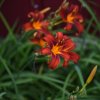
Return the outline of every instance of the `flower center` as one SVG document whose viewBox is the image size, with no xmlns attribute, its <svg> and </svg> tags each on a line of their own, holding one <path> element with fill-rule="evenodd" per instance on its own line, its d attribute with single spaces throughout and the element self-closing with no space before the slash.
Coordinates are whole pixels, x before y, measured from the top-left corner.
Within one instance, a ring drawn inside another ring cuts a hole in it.
<svg viewBox="0 0 100 100">
<path fill-rule="evenodd" d="M 75 18 L 76 17 L 72 15 L 72 13 L 68 14 L 66 21 L 69 23 L 73 23 L 73 21 Z"/>
<path fill-rule="evenodd" d="M 41 38 L 39 44 L 42 48 L 43 47 L 46 45 L 46 42 L 42 39 Z"/>
<path fill-rule="evenodd" d="M 72 12 L 67 15 L 66 21 L 69 23 L 73 23 L 74 19 L 76 18 L 76 14 L 78 10 L 76 6 L 72 11 Z"/>
<path fill-rule="evenodd" d="M 37 21 L 38 22 L 33 22 L 33 27 L 38 30 L 41 29 L 41 25 L 42 27 L 41 22 Z"/>
<path fill-rule="evenodd" d="M 52 51 L 54 55 L 59 54 L 60 54 L 60 46 L 56 45 L 52 47 L 51 51 Z"/>
</svg>

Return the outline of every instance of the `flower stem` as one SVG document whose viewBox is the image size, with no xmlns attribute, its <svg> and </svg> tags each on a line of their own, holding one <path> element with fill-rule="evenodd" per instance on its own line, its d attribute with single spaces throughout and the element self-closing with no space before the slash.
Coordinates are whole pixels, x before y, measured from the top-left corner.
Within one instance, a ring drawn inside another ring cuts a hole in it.
<svg viewBox="0 0 100 100">
<path fill-rule="evenodd" d="M 79 92 L 80 93 L 86 88 L 87 84 L 88 83 L 85 83 Z"/>
<path fill-rule="evenodd" d="M 55 26 L 60 24 L 63 23 L 63 20 L 57 22 L 53 25 Z"/>
</svg>

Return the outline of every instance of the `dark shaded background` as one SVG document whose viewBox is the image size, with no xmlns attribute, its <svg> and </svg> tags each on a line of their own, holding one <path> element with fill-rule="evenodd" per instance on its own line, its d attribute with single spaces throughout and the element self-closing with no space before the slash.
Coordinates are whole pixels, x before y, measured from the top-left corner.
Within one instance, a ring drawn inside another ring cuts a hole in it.
<svg viewBox="0 0 100 100">
<path fill-rule="evenodd" d="M 51 6 L 51 11 L 53 11 L 57 9 L 59 7 L 63 0 L 10 0 L 5 0 L 5 1 L 1 8 L 0 8 L 2 12 L 6 18 L 8 22 L 10 25 L 11 26 L 14 24 L 15 20 L 19 20 L 19 24 L 20 26 L 27 21 L 27 13 L 31 11 L 35 8 L 38 8 L 39 10 L 49 6 L 50 8 Z M 68 0 L 72 3 L 77 4 L 81 7 L 82 7 L 81 12 L 82 12 L 83 16 L 86 18 L 90 18 L 89 14 L 86 10 L 86 9 L 81 6 L 81 4 L 77 1 L 79 0 Z M 91 3 L 92 0 L 87 0 L 87 2 L 93 9 L 98 17 L 98 19 L 100 15 L 99 10 L 100 9 L 99 6 L 94 5 L 96 4 Z M 7 32 L 7 31 L 4 25 L 3 24 L 1 18 L 0 20 L 0 36 L 5 36 Z M 94 2 L 99 5 L 100 4 L 100 0 L 94 0 L 92 1 L 96 1 Z M 34 1 L 34 5 L 33 2 L 33 1 Z"/>
</svg>

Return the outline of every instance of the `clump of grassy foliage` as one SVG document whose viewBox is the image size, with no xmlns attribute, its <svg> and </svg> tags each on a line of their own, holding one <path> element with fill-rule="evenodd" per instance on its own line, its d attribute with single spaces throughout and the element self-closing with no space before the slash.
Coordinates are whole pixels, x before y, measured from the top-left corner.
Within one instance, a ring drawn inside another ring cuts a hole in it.
<svg viewBox="0 0 100 100">
<path fill-rule="evenodd" d="M 80 1 L 89 12 L 91 15 L 91 19 L 86 21 L 85 25 L 85 29 L 84 32 L 80 38 L 72 37 L 75 42 L 76 40 L 77 46 L 76 51 L 80 54 L 81 58 L 78 64 L 74 65 L 76 64 L 70 63 L 70 64 L 68 68 L 63 68 L 59 66 L 59 68 L 55 70 L 51 71 L 53 70 L 48 69 L 47 64 L 43 62 L 47 59 L 44 57 L 39 57 L 39 59 L 37 59 L 33 52 L 34 46 L 34 45 L 27 41 L 32 34 L 34 32 L 32 31 L 25 33 L 21 32 L 21 34 L 20 35 L 16 35 L 14 34 L 16 25 L 16 21 L 15 24 L 11 27 L 10 27 L 6 20 L 6 18 L 4 17 L 2 12 L 0 10 L 0 18 L 4 24 L 8 31 L 8 34 L 6 38 L 0 38 L 0 100 L 68 100 L 66 99 L 74 100 L 78 97 L 78 100 L 99 100 L 100 98 L 100 77 L 99 79 L 100 73 L 100 39 L 94 34 L 100 31 L 100 23 L 98 22 L 96 17 L 88 5 L 82 0 L 80 0 Z M 92 82 L 92 83 L 88 85 L 84 91 L 80 94 L 78 94 L 78 92 L 82 87 L 84 85 L 87 78 L 91 70 L 94 66 L 94 65 L 98 65 L 98 69 L 95 78 Z M 91 34 L 89 30 L 93 26 L 94 30 Z M 93 22 L 97 23 L 94 27 Z"/>
</svg>

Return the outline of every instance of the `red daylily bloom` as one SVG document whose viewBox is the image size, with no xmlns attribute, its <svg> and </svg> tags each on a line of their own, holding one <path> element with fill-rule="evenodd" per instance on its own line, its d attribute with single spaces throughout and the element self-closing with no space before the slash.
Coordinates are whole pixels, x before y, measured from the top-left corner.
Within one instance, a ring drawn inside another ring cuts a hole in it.
<svg viewBox="0 0 100 100">
<path fill-rule="evenodd" d="M 83 18 L 81 14 L 79 14 L 79 7 L 76 5 L 71 5 L 70 7 L 67 5 L 68 6 L 62 5 L 60 9 L 60 15 L 65 23 L 67 23 L 67 24 L 64 29 L 69 30 L 73 29 L 72 28 L 72 27 L 76 27 L 77 31 L 78 31 L 78 35 L 82 32 L 83 32 L 84 29 L 82 24 L 83 20 Z"/>
<path fill-rule="evenodd" d="M 68 37 L 67 36 L 62 34 L 61 32 L 57 32 L 57 33 L 56 37 L 52 36 L 54 35 L 48 34 L 44 37 L 45 42 L 47 43 L 46 47 L 45 47 L 40 50 L 41 54 L 46 55 L 52 56 L 51 57 L 51 61 L 49 63 L 49 67 L 53 69 L 55 69 L 58 65 L 60 62 L 60 57 L 64 58 L 64 61 L 63 66 L 67 66 L 69 61 L 69 60 L 73 60 L 75 64 L 76 62 L 77 64 L 77 62 L 79 59 L 79 55 L 74 52 L 71 51 L 75 48 L 75 43 Z"/>
<path fill-rule="evenodd" d="M 33 44 L 36 44 L 42 47 L 43 47 L 47 44 L 43 38 L 47 35 L 50 34 L 48 35 L 53 34 L 47 30 L 48 29 L 42 28 L 43 29 L 34 33 L 32 38 L 31 41 Z"/>
<path fill-rule="evenodd" d="M 28 15 L 29 18 L 31 18 L 31 21 L 28 22 L 23 25 L 23 29 L 26 31 L 35 30 L 42 30 L 42 28 L 48 28 L 49 22 L 42 19 L 44 19 L 44 14 L 41 10 L 41 12 L 37 11 L 33 12 L 30 12 Z"/>
<path fill-rule="evenodd" d="M 36 44 L 42 47 L 45 47 L 46 43 L 43 39 L 44 36 L 42 36 L 44 35 L 39 32 L 35 32 L 32 39 L 31 40 L 32 43 L 35 44 Z"/>
</svg>

